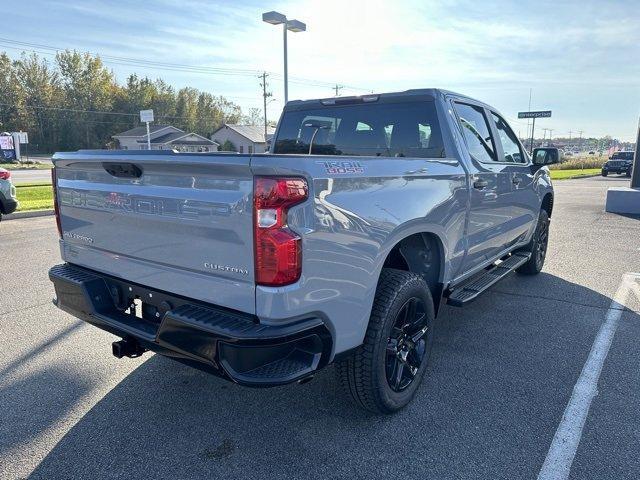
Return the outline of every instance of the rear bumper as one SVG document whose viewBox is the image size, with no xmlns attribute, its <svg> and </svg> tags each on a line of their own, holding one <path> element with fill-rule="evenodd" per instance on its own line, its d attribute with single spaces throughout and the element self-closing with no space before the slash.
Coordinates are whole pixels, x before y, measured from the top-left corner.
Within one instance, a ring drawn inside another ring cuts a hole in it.
<svg viewBox="0 0 640 480">
<path fill-rule="evenodd" d="M 304 319 L 280 326 L 261 325 L 253 316 L 154 290 L 70 264 L 54 266 L 49 272 L 49 277 L 54 284 L 57 298 L 53 302 L 61 309 L 91 324 L 129 340 L 135 340 L 144 348 L 175 359 L 238 383 L 251 386 L 273 386 L 293 382 L 308 376 L 328 363 L 331 350 L 331 336 L 321 319 L 315 318 Z M 141 300 L 141 318 L 126 311 L 135 299 Z"/>
</svg>

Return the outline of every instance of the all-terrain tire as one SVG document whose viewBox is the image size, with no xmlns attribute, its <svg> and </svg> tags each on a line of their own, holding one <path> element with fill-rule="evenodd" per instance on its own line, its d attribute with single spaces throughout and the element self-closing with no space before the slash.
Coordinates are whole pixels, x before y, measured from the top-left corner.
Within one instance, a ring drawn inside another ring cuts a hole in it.
<svg viewBox="0 0 640 480">
<path fill-rule="evenodd" d="M 531 252 L 531 256 L 528 261 L 516 269 L 517 272 L 522 274 L 531 275 L 537 274 L 542 270 L 546 256 L 547 248 L 548 244 L 549 228 L 550 221 L 547 213 L 545 210 L 541 210 L 539 216 L 537 225 L 530 244 L 523 250 Z"/>
<path fill-rule="evenodd" d="M 404 271 L 392 269 L 383 269 L 378 284 L 368 327 L 363 344 L 351 355 L 335 365 L 338 380 L 357 406 L 376 413 L 390 414 L 402 409 L 413 399 L 424 375 L 427 366 L 433 338 L 434 314 L 434 305 L 430 291 L 425 281 L 418 275 Z M 404 305 L 413 299 L 424 303 L 424 323 L 428 328 L 424 337 L 424 355 L 412 381 L 402 391 L 394 391 L 387 378 L 388 344 L 394 324 Z"/>
</svg>

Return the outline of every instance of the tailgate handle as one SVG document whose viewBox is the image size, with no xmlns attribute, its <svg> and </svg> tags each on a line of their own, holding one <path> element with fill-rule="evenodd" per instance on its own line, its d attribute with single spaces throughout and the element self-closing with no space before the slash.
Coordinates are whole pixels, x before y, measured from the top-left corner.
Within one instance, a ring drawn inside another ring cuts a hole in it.
<svg viewBox="0 0 640 480">
<path fill-rule="evenodd" d="M 142 174 L 142 170 L 137 166 L 131 163 L 119 163 L 103 162 L 103 168 L 111 175 L 115 177 L 122 178 L 139 178 Z"/>
</svg>

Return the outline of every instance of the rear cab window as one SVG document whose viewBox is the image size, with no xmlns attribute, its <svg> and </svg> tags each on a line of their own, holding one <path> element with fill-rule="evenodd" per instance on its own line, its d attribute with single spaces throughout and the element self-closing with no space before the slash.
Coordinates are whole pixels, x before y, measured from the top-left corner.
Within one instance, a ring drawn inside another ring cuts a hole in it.
<svg viewBox="0 0 640 480">
<path fill-rule="evenodd" d="M 396 102 L 351 103 L 343 105 L 309 106 L 285 111 L 281 121 L 274 147 L 274 154 L 297 154 L 396 157 L 441 158 L 446 157 L 434 101 L 430 100 Z"/>
<path fill-rule="evenodd" d="M 616 160 L 628 160 L 633 161 L 634 157 L 634 153 L 632 152 L 616 152 L 612 155 L 611 159 Z"/>
</svg>

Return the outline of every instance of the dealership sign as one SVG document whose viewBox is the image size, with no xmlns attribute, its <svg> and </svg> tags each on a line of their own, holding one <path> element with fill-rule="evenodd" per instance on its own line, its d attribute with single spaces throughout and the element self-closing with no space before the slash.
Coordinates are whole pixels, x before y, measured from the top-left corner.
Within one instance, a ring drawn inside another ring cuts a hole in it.
<svg viewBox="0 0 640 480">
<path fill-rule="evenodd" d="M 13 136 L 9 135 L 0 135 L 0 149 L 5 150 L 13 150 L 14 148 L 14 143 Z"/>
<path fill-rule="evenodd" d="M 0 135 L 0 155 L 4 161 L 16 160 L 16 155 L 13 136 L 9 135 Z"/>
<path fill-rule="evenodd" d="M 528 112 L 518 112 L 518 117 L 519 119 L 530 118 L 546 118 L 551 117 L 552 112 L 550 111 L 530 111 Z"/>
</svg>

